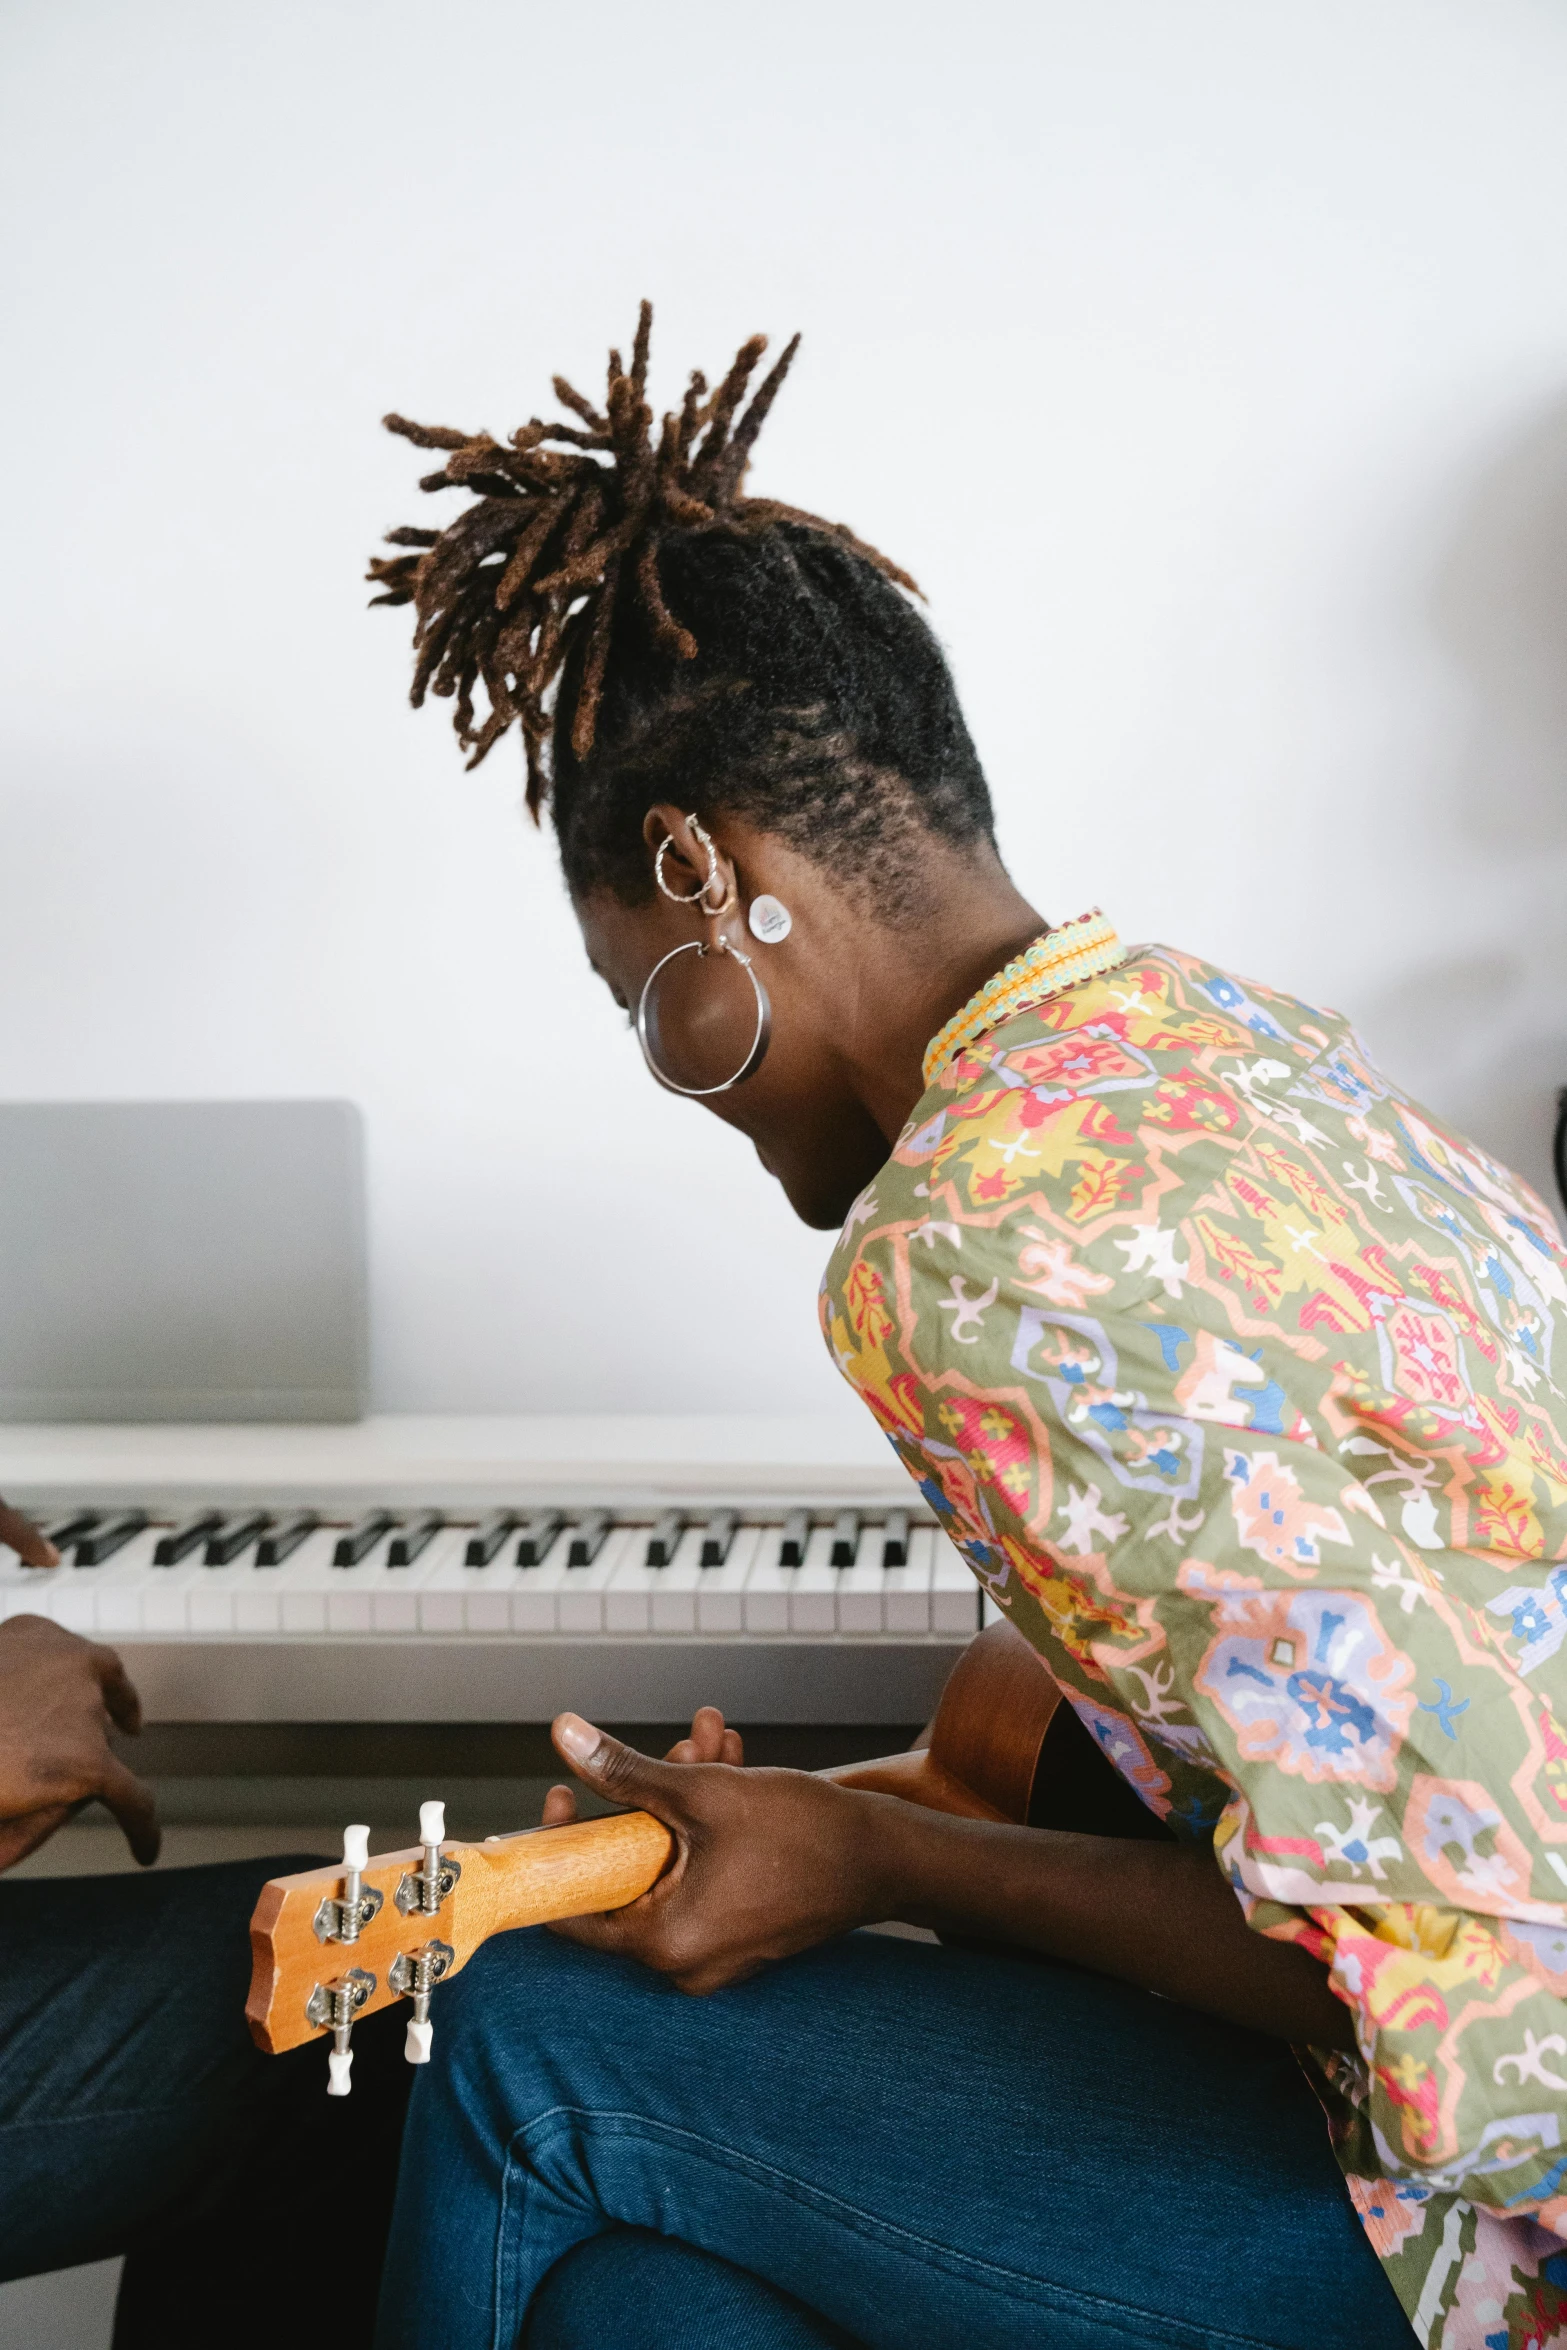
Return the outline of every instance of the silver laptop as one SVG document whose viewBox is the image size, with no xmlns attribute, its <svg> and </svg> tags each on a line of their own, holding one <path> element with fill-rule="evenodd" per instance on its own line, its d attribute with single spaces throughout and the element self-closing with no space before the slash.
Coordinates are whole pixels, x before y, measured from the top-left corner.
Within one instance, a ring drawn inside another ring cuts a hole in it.
<svg viewBox="0 0 1567 2350">
<path fill-rule="evenodd" d="M 356 1420 L 366 1408 L 367 1294 L 363 1128 L 358 1108 L 345 1101 L 0 1104 L 0 1421 L 131 1421 Z"/>
</svg>

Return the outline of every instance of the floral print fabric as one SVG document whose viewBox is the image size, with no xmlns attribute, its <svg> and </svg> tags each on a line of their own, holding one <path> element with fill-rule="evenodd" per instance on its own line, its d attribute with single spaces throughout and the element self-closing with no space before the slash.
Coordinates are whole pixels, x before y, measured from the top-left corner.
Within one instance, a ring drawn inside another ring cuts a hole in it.
<svg viewBox="0 0 1567 2350">
<path fill-rule="evenodd" d="M 981 1033 L 940 1066 L 887 1165 L 853 1210 L 823 1283 L 828 1343 L 984 1585 L 1040 1652 L 1105 1752 L 1146 1803 L 1187 1837 L 1207 1836 L 1253 1928 L 1312 1950 L 1354 2015 L 1359 2057 L 1305 2051 L 1352 2197 L 1421 2341 L 1445 2350 L 1532 2350 L 1567 2341 L 1567 1414 L 1561 1379 L 1567 1257 L 1549 1214 L 1528 1187 L 1390 1086 L 1341 1019 L 1157 947 Z"/>
</svg>

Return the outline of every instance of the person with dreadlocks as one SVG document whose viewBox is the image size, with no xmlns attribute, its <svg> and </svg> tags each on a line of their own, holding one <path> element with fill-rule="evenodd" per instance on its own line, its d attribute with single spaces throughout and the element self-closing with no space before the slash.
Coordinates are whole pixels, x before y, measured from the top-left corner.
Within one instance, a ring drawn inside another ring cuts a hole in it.
<svg viewBox="0 0 1567 2350">
<path fill-rule="evenodd" d="M 661 1763 L 564 1714 L 554 1742 L 578 1781 L 669 1825 L 671 1866 L 627 1909 L 492 1941 L 445 1994 L 442 2055 L 415 2090 L 380 2323 L 384 2348 L 872 2345 L 872 2350 L 1247 2344 L 1278 2350 L 1534 2350 L 1567 2340 L 1567 1575 L 1567 1408 L 1549 1365 L 1567 1293 L 1567 1252 L 1537 1197 L 1381 1076 L 1341 1018 L 1167 948 L 1127 949 L 1100 913 L 1052 926 L 1006 874 L 981 767 L 912 580 L 841 525 L 745 491 L 746 463 L 796 344 L 744 405 L 762 340 L 652 429 L 645 305 L 628 369 L 613 353 L 602 411 L 556 379 L 571 420 L 493 437 L 387 422 L 443 459 L 424 487 L 473 497 L 443 529 L 400 531 L 371 576 L 415 617 L 415 693 L 451 697 L 471 765 L 519 726 L 535 818 L 547 803 L 590 961 L 633 1019 L 653 1076 L 741 1129 L 807 1224 L 841 1230 L 821 1293 L 825 1337 L 954 1543 L 1065 1693 L 1045 1746 L 1034 1825 L 956 1818 L 796 1772 L 745 1769 L 739 1735 L 711 1708 Z M 940 1945 L 853 1931 L 892 1919 L 936 1930 Z M 729 1318 L 736 1379 L 758 1336 Z M 1123 1800 L 1092 1793 L 1085 1752 Z"/>
</svg>

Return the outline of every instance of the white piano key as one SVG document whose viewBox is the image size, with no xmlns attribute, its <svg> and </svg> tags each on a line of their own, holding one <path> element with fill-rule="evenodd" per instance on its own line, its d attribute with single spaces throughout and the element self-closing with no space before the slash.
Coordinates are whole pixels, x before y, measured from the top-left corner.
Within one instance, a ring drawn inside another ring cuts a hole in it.
<svg viewBox="0 0 1567 2350">
<path fill-rule="evenodd" d="M 886 1634 L 908 1636 L 929 1632 L 930 1615 L 934 1528 L 918 1527 L 911 1530 L 907 1565 L 883 1569 L 883 1617 Z"/>
<path fill-rule="evenodd" d="M 160 1528 L 151 1528 L 104 1570 L 80 1570 L 83 1579 L 94 1575 L 94 1620 L 99 1637 L 170 1632 L 178 1634 L 190 1630 L 187 1595 L 204 1571 L 202 1546 L 174 1567 L 160 1568 L 152 1565 L 152 1554 Z"/>
<path fill-rule="evenodd" d="M 789 1572 L 791 1577 L 788 1595 L 788 1628 L 793 1634 L 828 1636 L 838 1629 L 837 1603 L 840 1574 L 830 1563 L 835 1529 L 829 1526 L 812 1529 L 802 1566 Z"/>
<path fill-rule="evenodd" d="M 514 1539 L 485 1567 L 466 1565 L 466 1544 L 475 1527 L 461 1522 L 437 1535 L 430 1545 L 430 1563 L 416 1593 L 418 1631 L 422 1633 L 458 1633 L 466 1628 L 468 1598 L 503 1587 L 507 1569 L 501 1563 L 515 1547 Z"/>
<path fill-rule="evenodd" d="M 333 1549 L 345 1526 L 334 1523 L 316 1529 L 280 1568 L 262 1568 L 254 1564 L 255 1552 L 246 1553 L 244 1579 L 235 1597 L 235 1628 L 257 1634 L 323 1635 L 328 1627 L 328 1593 L 331 1587 Z"/>
<path fill-rule="evenodd" d="M 604 1593 L 604 1629 L 609 1636 L 647 1635 L 652 1629 L 652 1600 L 662 1581 L 672 1568 L 653 1568 L 646 1563 L 649 1528 L 630 1528 L 621 1561 L 609 1580 Z"/>
<path fill-rule="evenodd" d="M 738 1635 L 744 1630 L 744 1589 L 766 1533 L 772 1540 L 775 1553 L 778 1529 L 743 1525 L 737 1527 L 727 1558 L 721 1566 L 701 1570 L 697 1585 L 697 1626 L 699 1634 Z"/>
<path fill-rule="evenodd" d="M 335 1552 L 347 1524 L 330 1523 L 315 1531 L 279 1569 L 252 1566 L 235 1598 L 236 1629 L 314 1634 L 416 1634 L 419 1629 L 418 1596 L 428 1579 L 458 1551 L 466 1529 L 441 1529 L 409 1567 L 391 1567 L 390 1550 L 394 1525 L 352 1567 L 337 1564 Z"/>
<path fill-rule="evenodd" d="M 96 1578 L 108 1578 L 122 1566 L 128 1551 L 139 1547 L 134 1542 L 99 1569 L 76 1569 L 68 1551 L 62 1566 L 51 1570 L 25 1569 L 11 1551 L 1 1554 L 14 1569 L 15 1604 L 4 1609 L 6 1614 L 36 1614 L 88 1638 L 95 1633 Z"/>
<path fill-rule="evenodd" d="M 365 1565 L 371 1576 L 369 1587 L 372 1630 L 379 1634 L 415 1635 L 419 1627 L 418 1608 L 419 1592 L 441 1563 L 445 1546 L 455 1539 L 451 1529 L 439 1529 L 411 1564 L 400 1567 L 391 1565 L 392 1534 Z"/>
<path fill-rule="evenodd" d="M 790 1597 L 794 1579 L 801 1569 L 783 1567 L 779 1561 L 784 1532 L 780 1525 L 763 1528 L 756 1556 L 743 1591 L 743 1630 L 749 1636 L 766 1637 L 788 1633 Z"/>
<path fill-rule="evenodd" d="M 931 1596 L 931 1630 L 938 1634 L 972 1634 L 978 1629 L 980 1588 L 969 1564 L 940 1530 L 931 1530 L 934 1554 Z"/>
<path fill-rule="evenodd" d="M 391 1547 L 395 1525 L 352 1568 L 329 1563 L 322 1572 L 327 1604 L 327 1631 L 354 1630 L 412 1635 L 419 1629 L 418 1598 L 424 1586 L 461 1541 L 467 1530 L 441 1529 L 409 1567 L 391 1565 Z"/>
<path fill-rule="evenodd" d="M 837 1602 L 838 1630 L 845 1635 L 866 1637 L 881 1634 L 884 1629 L 884 1591 L 887 1573 L 882 1564 L 882 1530 L 879 1524 L 865 1525 L 855 1565 L 839 1575 Z"/>
<path fill-rule="evenodd" d="M 188 1627 L 194 1633 L 212 1633 L 231 1632 L 236 1629 L 236 1597 L 249 1570 L 244 1562 L 255 1554 L 253 1545 L 239 1559 L 217 1568 L 203 1567 L 199 1576 L 194 1577 L 185 1594 Z"/>
<path fill-rule="evenodd" d="M 622 1527 L 611 1530 L 591 1567 L 567 1567 L 557 1598 L 557 1622 L 562 1635 L 592 1635 L 604 1632 L 604 1594 L 632 1542 L 645 1539 L 645 1529 Z"/>
<path fill-rule="evenodd" d="M 287 1577 L 297 1571 L 312 1537 L 292 1557 L 277 1569 L 260 1569 L 250 1565 L 234 1594 L 233 1607 L 235 1633 L 257 1636 L 276 1635 L 284 1629 L 282 1599 Z"/>
<path fill-rule="evenodd" d="M 4 1546 L 0 1546 L 0 1622 L 13 1615 L 34 1614 L 48 1615 L 49 1610 L 45 1602 L 63 1570 L 40 1570 L 24 1567 L 16 1554 Z"/>
<path fill-rule="evenodd" d="M 372 1596 L 369 1589 L 361 1586 L 344 1590 L 330 1589 L 325 1593 L 326 1627 L 329 1633 L 346 1634 L 366 1634 L 372 1629 Z M 347 1575 L 357 1570 L 342 1570 Z"/>
<path fill-rule="evenodd" d="M 537 1567 L 513 1567 L 510 1572 L 510 1619 L 513 1632 L 538 1636 L 551 1636 L 558 1631 L 557 1605 L 559 1593 L 569 1574 L 583 1570 L 569 1570 L 570 1529 L 561 1529 Z"/>
<path fill-rule="evenodd" d="M 464 1629 L 470 1632 L 500 1634 L 509 1632 L 512 1626 L 510 1593 L 505 1588 L 479 1590 L 467 1593 L 463 1599 Z"/>
<path fill-rule="evenodd" d="M 72 1569 L 61 1569 L 48 1596 L 47 1607 L 33 1611 L 47 1614 L 54 1623 L 85 1637 L 91 1637 L 95 1629 L 95 1595 L 72 1576 Z"/>
<path fill-rule="evenodd" d="M 698 1599 L 705 1575 L 700 1563 L 703 1529 L 699 1527 L 686 1530 L 667 1568 L 656 1571 L 650 1596 L 650 1628 L 654 1635 L 694 1635 L 698 1628 Z M 704 1571 L 709 1578 L 721 1572 L 718 1568 Z"/>
</svg>

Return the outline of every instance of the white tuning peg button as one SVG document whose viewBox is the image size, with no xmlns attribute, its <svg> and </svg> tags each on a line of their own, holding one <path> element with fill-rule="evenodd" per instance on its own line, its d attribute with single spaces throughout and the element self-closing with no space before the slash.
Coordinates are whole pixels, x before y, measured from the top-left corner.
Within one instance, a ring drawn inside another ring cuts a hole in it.
<svg viewBox="0 0 1567 2350">
<path fill-rule="evenodd" d="M 328 2063 L 329 2069 L 328 2096 L 345 2097 L 351 2093 L 351 2070 L 353 2059 L 351 2048 L 340 2052 L 334 2050 L 329 2054 Z"/>
<path fill-rule="evenodd" d="M 421 1804 L 419 1820 L 419 1831 L 420 1841 L 423 1846 L 439 1845 L 444 1841 L 446 1832 L 444 1802 L 432 1800 Z"/>
<path fill-rule="evenodd" d="M 405 2059 L 409 2064 L 420 2065 L 430 2063 L 433 2037 L 433 2025 L 428 2021 L 411 2020 L 407 2027 L 405 2041 Z"/>
<path fill-rule="evenodd" d="M 346 1870 L 357 1873 L 363 1871 L 368 1863 L 368 1851 L 369 1829 L 366 1824 L 356 1824 L 345 1827 L 343 1841 L 343 1863 Z"/>
</svg>

